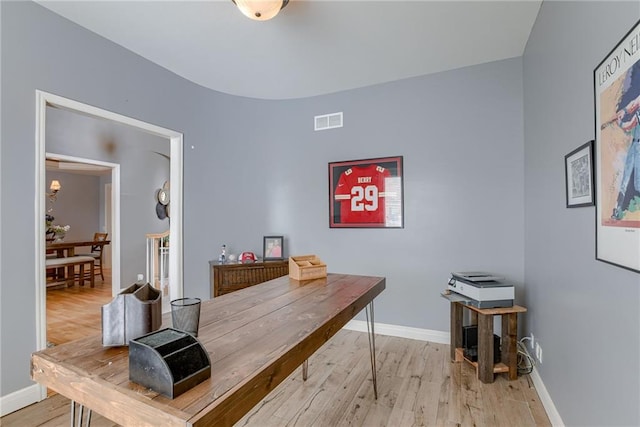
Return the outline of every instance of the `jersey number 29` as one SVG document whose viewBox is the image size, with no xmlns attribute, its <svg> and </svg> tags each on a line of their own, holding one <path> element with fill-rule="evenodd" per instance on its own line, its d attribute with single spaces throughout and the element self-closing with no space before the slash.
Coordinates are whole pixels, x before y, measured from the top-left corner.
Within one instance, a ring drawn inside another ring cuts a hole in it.
<svg viewBox="0 0 640 427">
<path fill-rule="evenodd" d="M 358 211 L 376 211 L 378 208 L 378 188 L 374 185 L 369 185 L 365 187 L 359 186 L 353 186 L 351 190 L 351 211 L 355 212 Z"/>
</svg>

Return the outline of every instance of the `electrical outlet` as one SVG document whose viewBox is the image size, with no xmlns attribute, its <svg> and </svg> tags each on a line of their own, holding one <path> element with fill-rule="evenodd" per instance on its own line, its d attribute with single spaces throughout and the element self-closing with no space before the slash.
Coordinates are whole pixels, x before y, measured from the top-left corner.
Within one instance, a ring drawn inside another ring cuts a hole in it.
<svg viewBox="0 0 640 427">
<path fill-rule="evenodd" d="M 538 360 L 541 365 L 543 362 L 543 352 L 541 346 L 538 346 L 539 351 Z"/>
<path fill-rule="evenodd" d="M 530 347 L 532 351 L 535 349 L 535 338 L 533 333 L 531 333 L 530 336 Z"/>
<path fill-rule="evenodd" d="M 537 344 L 536 342 L 535 350 L 535 354 L 536 358 L 541 365 L 542 363 L 542 349 L 538 342 Z"/>
</svg>

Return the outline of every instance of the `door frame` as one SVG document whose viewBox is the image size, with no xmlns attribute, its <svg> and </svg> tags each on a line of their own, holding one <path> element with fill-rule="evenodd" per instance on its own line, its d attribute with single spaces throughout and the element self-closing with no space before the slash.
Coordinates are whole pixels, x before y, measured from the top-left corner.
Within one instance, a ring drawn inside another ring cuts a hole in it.
<svg viewBox="0 0 640 427">
<path fill-rule="evenodd" d="M 102 189 L 104 190 L 104 211 L 103 211 L 105 220 L 104 221 L 105 231 L 109 235 L 113 236 L 114 231 L 113 226 L 113 218 L 114 218 L 112 194 L 113 194 L 113 188 L 112 184 L 113 180 L 113 176 L 111 183 L 105 183 Z M 109 245 L 104 248 L 104 254 L 103 262 L 108 266 L 112 266 L 113 252 Z"/>
<path fill-rule="evenodd" d="M 110 244 L 108 245 L 111 249 L 112 255 L 111 261 L 112 285 L 112 296 L 117 295 L 121 289 L 119 285 L 121 281 L 120 254 L 120 165 L 116 163 L 105 162 L 97 160 L 46 152 L 45 159 L 53 159 L 63 161 L 106 167 L 111 169 L 111 197 L 110 204 L 111 208 L 110 215 L 105 214 L 105 220 L 111 217 L 111 223 L 109 228 L 112 230 L 109 235 Z M 46 285 L 45 287 L 45 301 L 46 299 Z"/>
<path fill-rule="evenodd" d="M 36 339 L 37 351 L 46 348 L 46 323 L 45 234 L 45 222 L 42 214 L 46 211 L 46 172 L 45 163 L 46 111 L 47 107 L 59 108 L 100 119 L 104 119 L 131 126 L 140 130 L 170 140 L 171 217 L 170 226 L 171 249 L 169 258 L 170 280 L 170 299 L 182 298 L 183 292 L 183 193 L 183 133 L 161 127 L 129 117 L 36 89 L 35 158 L 35 209 L 34 213 L 35 237 L 35 251 Z M 42 399 L 46 397 L 46 387 L 40 386 Z M 120 250 L 114 246 L 117 256 Z"/>
</svg>

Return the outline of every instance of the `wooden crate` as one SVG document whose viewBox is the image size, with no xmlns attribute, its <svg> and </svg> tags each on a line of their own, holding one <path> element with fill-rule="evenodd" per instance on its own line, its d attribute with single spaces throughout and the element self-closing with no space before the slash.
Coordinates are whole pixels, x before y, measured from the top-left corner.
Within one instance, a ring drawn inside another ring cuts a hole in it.
<svg viewBox="0 0 640 427">
<path fill-rule="evenodd" d="M 315 255 L 304 255 L 302 256 L 293 256 L 289 258 L 289 277 L 298 280 L 304 280 L 320 278 L 327 276 L 327 270 L 326 265 Z"/>
</svg>

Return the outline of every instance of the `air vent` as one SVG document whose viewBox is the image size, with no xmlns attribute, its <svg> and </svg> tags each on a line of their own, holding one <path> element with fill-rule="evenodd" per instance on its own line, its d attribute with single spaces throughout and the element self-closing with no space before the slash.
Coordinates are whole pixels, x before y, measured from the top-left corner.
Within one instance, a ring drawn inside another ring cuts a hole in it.
<svg viewBox="0 0 640 427">
<path fill-rule="evenodd" d="M 330 129 L 335 128 L 343 127 L 343 112 L 338 112 L 324 115 L 314 116 L 314 130 L 317 131 Z"/>
</svg>

